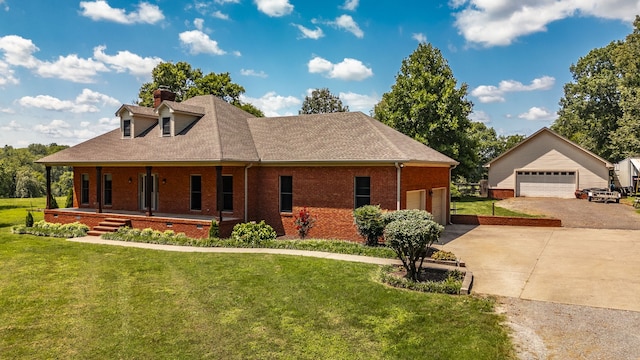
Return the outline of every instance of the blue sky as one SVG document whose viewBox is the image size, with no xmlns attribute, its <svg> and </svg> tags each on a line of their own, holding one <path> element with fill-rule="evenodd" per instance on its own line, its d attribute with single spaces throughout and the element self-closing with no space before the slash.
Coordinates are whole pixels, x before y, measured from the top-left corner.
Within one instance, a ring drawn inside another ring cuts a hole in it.
<svg viewBox="0 0 640 360">
<path fill-rule="evenodd" d="M 448 1 L 370 0 L 230 0 L 192 1 L 146 0 L 142 1 L 90 0 L 80 1 L 0 0 L 0 144 L 21 147 L 34 143 L 73 145 L 119 126 L 114 114 L 122 103 L 135 103 L 140 85 L 150 79 L 150 72 L 159 61 L 185 61 L 206 72 L 229 72 L 233 81 L 246 88 L 243 100 L 252 103 L 270 116 L 296 114 L 310 89 L 326 87 L 353 110 L 368 113 L 394 83 L 402 61 L 415 50 L 419 42 L 429 42 L 442 51 L 459 83 L 468 84 L 469 98 L 474 104 L 473 118 L 495 128 L 499 134 L 530 134 L 555 120 L 564 84 L 572 80 L 568 67 L 593 49 L 624 38 L 632 29 L 632 22 L 640 7 L 636 0 L 452 0 Z"/>
</svg>

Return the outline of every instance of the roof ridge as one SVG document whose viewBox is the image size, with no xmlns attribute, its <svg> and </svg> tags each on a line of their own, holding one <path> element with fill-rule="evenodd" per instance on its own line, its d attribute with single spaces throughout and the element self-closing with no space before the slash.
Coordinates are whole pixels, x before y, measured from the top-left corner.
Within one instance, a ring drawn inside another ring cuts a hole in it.
<svg viewBox="0 0 640 360">
<path fill-rule="evenodd" d="M 372 121 L 376 121 L 380 123 L 382 123 L 380 121 L 359 111 L 354 113 L 358 115 L 358 116 L 362 115 L 367 122 L 368 125 L 376 131 L 384 140 L 386 142 L 401 156 L 404 158 L 407 158 L 406 154 L 402 151 L 381 131 L 375 126 L 374 125 Z M 396 131 L 398 130 L 396 130 L 390 127 L 388 127 Z"/>
</svg>

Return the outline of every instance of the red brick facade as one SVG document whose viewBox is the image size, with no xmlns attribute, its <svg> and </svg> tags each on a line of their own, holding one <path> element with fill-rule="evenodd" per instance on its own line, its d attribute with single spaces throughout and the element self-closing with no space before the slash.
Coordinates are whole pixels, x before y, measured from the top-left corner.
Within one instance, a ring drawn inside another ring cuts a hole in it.
<svg viewBox="0 0 640 360">
<path fill-rule="evenodd" d="M 561 227 L 561 220 L 552 218 L 529 218 L 517 217 L 495 216 L 467 215 L 451 215 L 451 221 L 455 224 L 478 225 L 499 225 L 522 226 L 551 227 Z"/>
<path fill-rule="evenodd" d="M 503 199 L 516 197 L 513 189 L 490 189 L 492 188 L 488 189 L 488 197 L 494 199 Z"/>
<path fill-rule="evenodd" d="M 384 209 L 393 210 L 397 208 L 398 185 L 397 181 L 398 169 L 393 163 L 376 166 L 250 166 L 225 166 L 222 170 L 223 175 L 233 175 L 233 211 L 223 213 L 223 218 L 236 219 L 221 225 L 221 236 L 228 236 L 230 230 L 225 225 L 245 220 L 245 170 L 247 174 L 247 220 L 252 221 L 264 220 L 274 228 L 278 234 L 294 237 L 298 235 L 294 225 L 294 215 L 305 206 L 317 220 L 309 235 L 318 238 L 330 238 L 362 241 L 356 231 L 352 217 L 355 201 L 355 177 L 370 177 L 370 204 L 378 204 Z M 203 167 L 152 167 L 151 172 L 157 179 L 157 207 L 152 218 L 144 217 L 144 209 L 140 209 L 140 182 L 147 169 L 143 167 L 102 167 L 101 175 L 111 174 L 112 181 L 112 204 L 101 206 L 106 215 L 111 211 L 129 211 L 139 213 L 132 221 L 134 227 L 149 227 L 163 231 L 169 229 L 196 237 L 203 237 L 208 235 L 208 220 L 178 220 L 170 215 L 188 215 L 217 216 L 216 205 L 216 175 L 215 166 Z M 406 191 L 426 190 L 426 211 L 431 211 L 431 190 L 435 188 L 447 188 L 447 208 L 448 210 L 449 167 L 420 167 L 408 166 L 400 168 L 400 208 L 406 208 Z M 97 209 L 96 167 L 75 167 L 74 172 L 74 207 Z M 46 213 L 46 221 L 67 222 L 79 221 L 94 227 L 105 215 L 86 213 L 80 214 L 53 210 Z M 280 176 L 291 176 L 293 183 L 293 212 L 280 212 Z M 202 179 L 202 209 L 198 211 L 191 210 L 190 202 L 191 190 L 190 175 L 200 175 Z M 85 204 L 80 203 L 82 173 L 89 176 L 89 202 Z"/>
</svg>

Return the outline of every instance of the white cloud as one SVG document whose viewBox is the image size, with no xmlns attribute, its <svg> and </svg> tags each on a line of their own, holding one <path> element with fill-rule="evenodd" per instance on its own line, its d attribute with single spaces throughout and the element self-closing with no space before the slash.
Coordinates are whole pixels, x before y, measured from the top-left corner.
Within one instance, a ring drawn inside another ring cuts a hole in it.
<svg viewBox="0 0 640 360">
<path fill-rule="evenodd" d="M 335 78 L 343 80 L 356 81 L 360 81 L 372 76 L 373 72 L 370 68 L 366 67 L 361 61 L 350 58 L 345 58 L 341 63 L 334 64 L 327 60 L 317 56 L 308 62 L 308 69 L 310 73 L 323 73 L 330 78 Z"/>
<path fill-rule="evenodd" d="M 264 71 L 256 72 L 255 70 L 251 69 L 241 69 L 240 73 L 244 76 L 253 76 L 263 78 L 267 78 L 268 76 Z"/>
<path fill-rule="evenodd" d="M 63 100 L 47 95 L 37 95 L 36 97 L 26 96 L 17 100 L 17 103 L 25 107 L 31 107 L 54 111 L 68 111 L 74 113 L 94 113 L 100 111 L 99 107 L 95 104 L 112 107 L 122 104 L 116 99 L 107 95 L 87 89 L 83 89 L 82 93 L 78 95 L 74 101 L 67 100 Z"/>
<path fill-rule="evenodd" d="M 199 18 L 195 18 L 197 19 L 194 19 L 193 23 L 197 30 L 203 31 L 204 19 Z"/>
<path fill-rule="evenodd" d="M 30 39 L 26 39 L 16 35 L 8 35 L 0 38 L 0 50 L 4 52 L 4 59 L 8 64 L 26 67 L 31 69 L 37 67 L 39 61 L 32 55 L 39 50 Z"/>
<path fill-rule="evenodd" d="M 486 113 L 486 112 L 478 110 L 474 110 L 469 116 L 469 117 L 472 121 L 484 123 L 486 124 L 491 122 L 490 116 Z"/>
<path fill-rule="evenodd" d="M 297 114 L 298 109 L 294 110 L 290 109 L 293 107 L 299 107 L 302 103 L 301 99 L 291 96 L 283 96 L 279 95 L 274 92 L 269 92 L 259 98 L 253 98 L 242 95 L 239 98 L 244 102 L 250 103 L 252 104 L 264 112 L 265 116 L 271 117 Z"/>
<path fill-rule="evenodd" d="M 0 131 L 1 130 L 4 132 L 17 131 L 21 131 L 26 130 L 15 120 L 11 120 L 8 124 L 0 127 Z"/>
<path fill-rule="evenodd" d="M 427 36 L 422 33 L 413 33 L 412 36 L 412 38 L 420 43 L 426 43 L 427 41 Z"/>
<path fill-rule="evenodd" d="M 193 30 L 180 33 L 179 38 L 182 44 L 188 48 L 190 53 L 194 55 L 201 53 L 205 53 L 217 55 L 223 55 L 227 52 L 219 48 L 217 41 L 213 40 L 206 34 L 201 31 L 197 30 Z"/>
<path fill-rule="evenodd" d="M 5 0 L 0 0 L 0 5 L 3 5 L 4 3 L 4 9 L 5 11 L 9 11 L 10 9 L 9 5 L 5 3 Z"/>
<path fill-rule="evenodd" d="M 215 0 L 215 3 L 222 5 L 223 5 L 227 3 L 240 3 L 240 0 Z"/>
<path fill-rule="evenodd" d="M 97 135 L 95 129 L 88 127 L 75 127 L 63 120 L 56 119 L 47 124 L 37 124 L 32 128 L 37 132 L 52 138 L 72 140 L 76 142 L 89 139 Z"/>
<path fill-rule="evenodd" d="M 14 109 L 10 108 L 0 108 L 0 112 L 2 113 L 9 114 L 14 114 L 16 113 Z"/>
<path fill-rule="evenodd" d="M 47 78 L 58 78 L 80 83 L 89 83 L 94 82 L 94 77 L 100 72 L 107 72 L 110 70 L 102 63 L 89 58 L 89 59 L 80 58 L 75 54 L 64 56 L 60 56 L 56 62 L 40 62 L 36 70 L 36 73 L 41 76 Z"/>
<path fill-rule="evenodd" d="M 6 62 L 2 61 L 0 61 L 0 87 L 2 87 L 6 85 L 17 85 L 20 81 L 14 76 L 14 72 Z"/>
<path fill-rule="evenodd" d="M 534 79 L 530 85 L 525 85 L 520 82 L 513 80 L 502 80 L 497 87 L 492 85 L 482 85 L 477 87 L 471 91 L 471 95 L 477 97 L 481 103 L 501 102 L 505 102 L 505 94 L 509 92 L 517 92 L 530 91 L 547 90 L 551 89 L 555 83 L 555 78 L 548 76 L 542 76 L 544 77 Z"/>
<path fill-rule="evenodd" d="M 455 25 L 468 42 L 480 44 L 487 47 L 509 45 L 519 37 L 538 32 L 546 31 L 546 26 L 551 22 L 575 16 L 591 16 L 608 19 L 616 19 L 631 22 L 640 11 L 640 2 L 633 0 L 532 0 L 515 1 L 503 0 L 452 0 L 449 5 L 453 8 L 463 8 L 455 14 L 456 19 Z"/>
<path fill-rule="evenodd" d="M 536 107 L 532 107 L 525 113 L 518 115 L 518 118 L 533 121 L 539 120 L 542 121 L 551 121 L 557 119 L 557 114 L 549 112 L 547 109 L 543 108 Z"/>
<path fill-rule="evenodd" d="M 369 113 L 373 108 L 380 100 L 378 96 L 364 95 L 351 92 L 340 92 L 339 97 L 345 104 L 349 106 L 349 111 L 361 111 L 365 113 Z"/>
<path fill-rule="evenodd" d="M 125 9 L 113 8 L 104 0 L 99 0 L 95 1 L 81 1 L 80 6 L 82 9 L 81 15 L 88 17 L 95 21 L 105 20 L 125 24 L 143 23 L 154 24 L 164 19 L 164 15 L 157 5 L 153 5 L 146 2 L 142 2 L 137 6 L 139 10 L 127 13 Z"/>
<path fill-rule="evenodd" d="M 143 57 L 125 50 L 126 51 L 118 51 L 116 55 L 107 55 L 104 51 L 107 47 L 103 45 L 95 47 L 93 55 L 95 59 L 105 63 L 118 72 L 128 72 L 137 77 L 150 76 L 153 68 L 163 60 L 157 57 Z"/>
<path fill-rule="evenodd" d="M 271 17 L 279 17 L 284 16 L 289 14 L 294 10 L 294 6 L 289 3 L 289 0 L 254 0 L 255 3 L 260 11 Z"/>
<path fill-rule="evenodd" d="M 229 20 L 229 15 L 225 14 L 218 10 L 214 12 L 211 15 L 216 18 L 224 20 Z"/>
<path fill-rule="evenodd" d="M 345 0 L 344 6 L 339 7 L 345 10 L 351 11 L 355 11 L 359 4 L 359 0 Z"/>
<path fill-rule="evenodd" d="M 297 27 L 301 32 L 302 34 L 301 38 L 307 38 L 316 40 L 323 37 L 324 35 L 323 30 L 318 27 L 314 30 L 307 28 L 302 25 L 296 24 L 291 24 Z"/>
<path fill-rule="evenodd" d="M 326 22 L 329 24 L 345 30 L 352 33 L 354 35 L 359 38 L 364 38 L 364 33 L 350 15 L 341 15 L 332 22 Z"/>
</svg>

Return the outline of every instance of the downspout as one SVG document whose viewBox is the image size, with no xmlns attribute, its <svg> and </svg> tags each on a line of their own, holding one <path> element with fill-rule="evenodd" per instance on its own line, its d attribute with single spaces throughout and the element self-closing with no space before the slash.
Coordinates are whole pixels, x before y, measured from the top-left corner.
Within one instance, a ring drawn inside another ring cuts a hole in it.
<svg viewBox="0 0 640 360">
<path fill-rule="evenodd" d="M 248 169 L 252 167 L 254 163 L 251 163 L 244 167 L 244 223 L 248 222 Z"/>
<path fill-rule="evenodd" d="M 454 224 L 451 221 L 451 203 L 452 199 L 451 194 L 452 171 L 454 169 L 458 166 L 456 165 L 451 165 L 449 171 L 449 182 L 447 187 L 448 189 L 449 201 L 447 209 L 448 219 L 448 224 L 450 225 Z"/>
<path fill-rule="evenodd" d="M 396 206 L 396 210 L 400 210 L 401 204 L 401 170 L 403 166 L 404 165 L 397 162 L 395 162 L 396 171 L 397 179 L 397 197 L 396 202 L 397 202 Z"/>
</svg>

